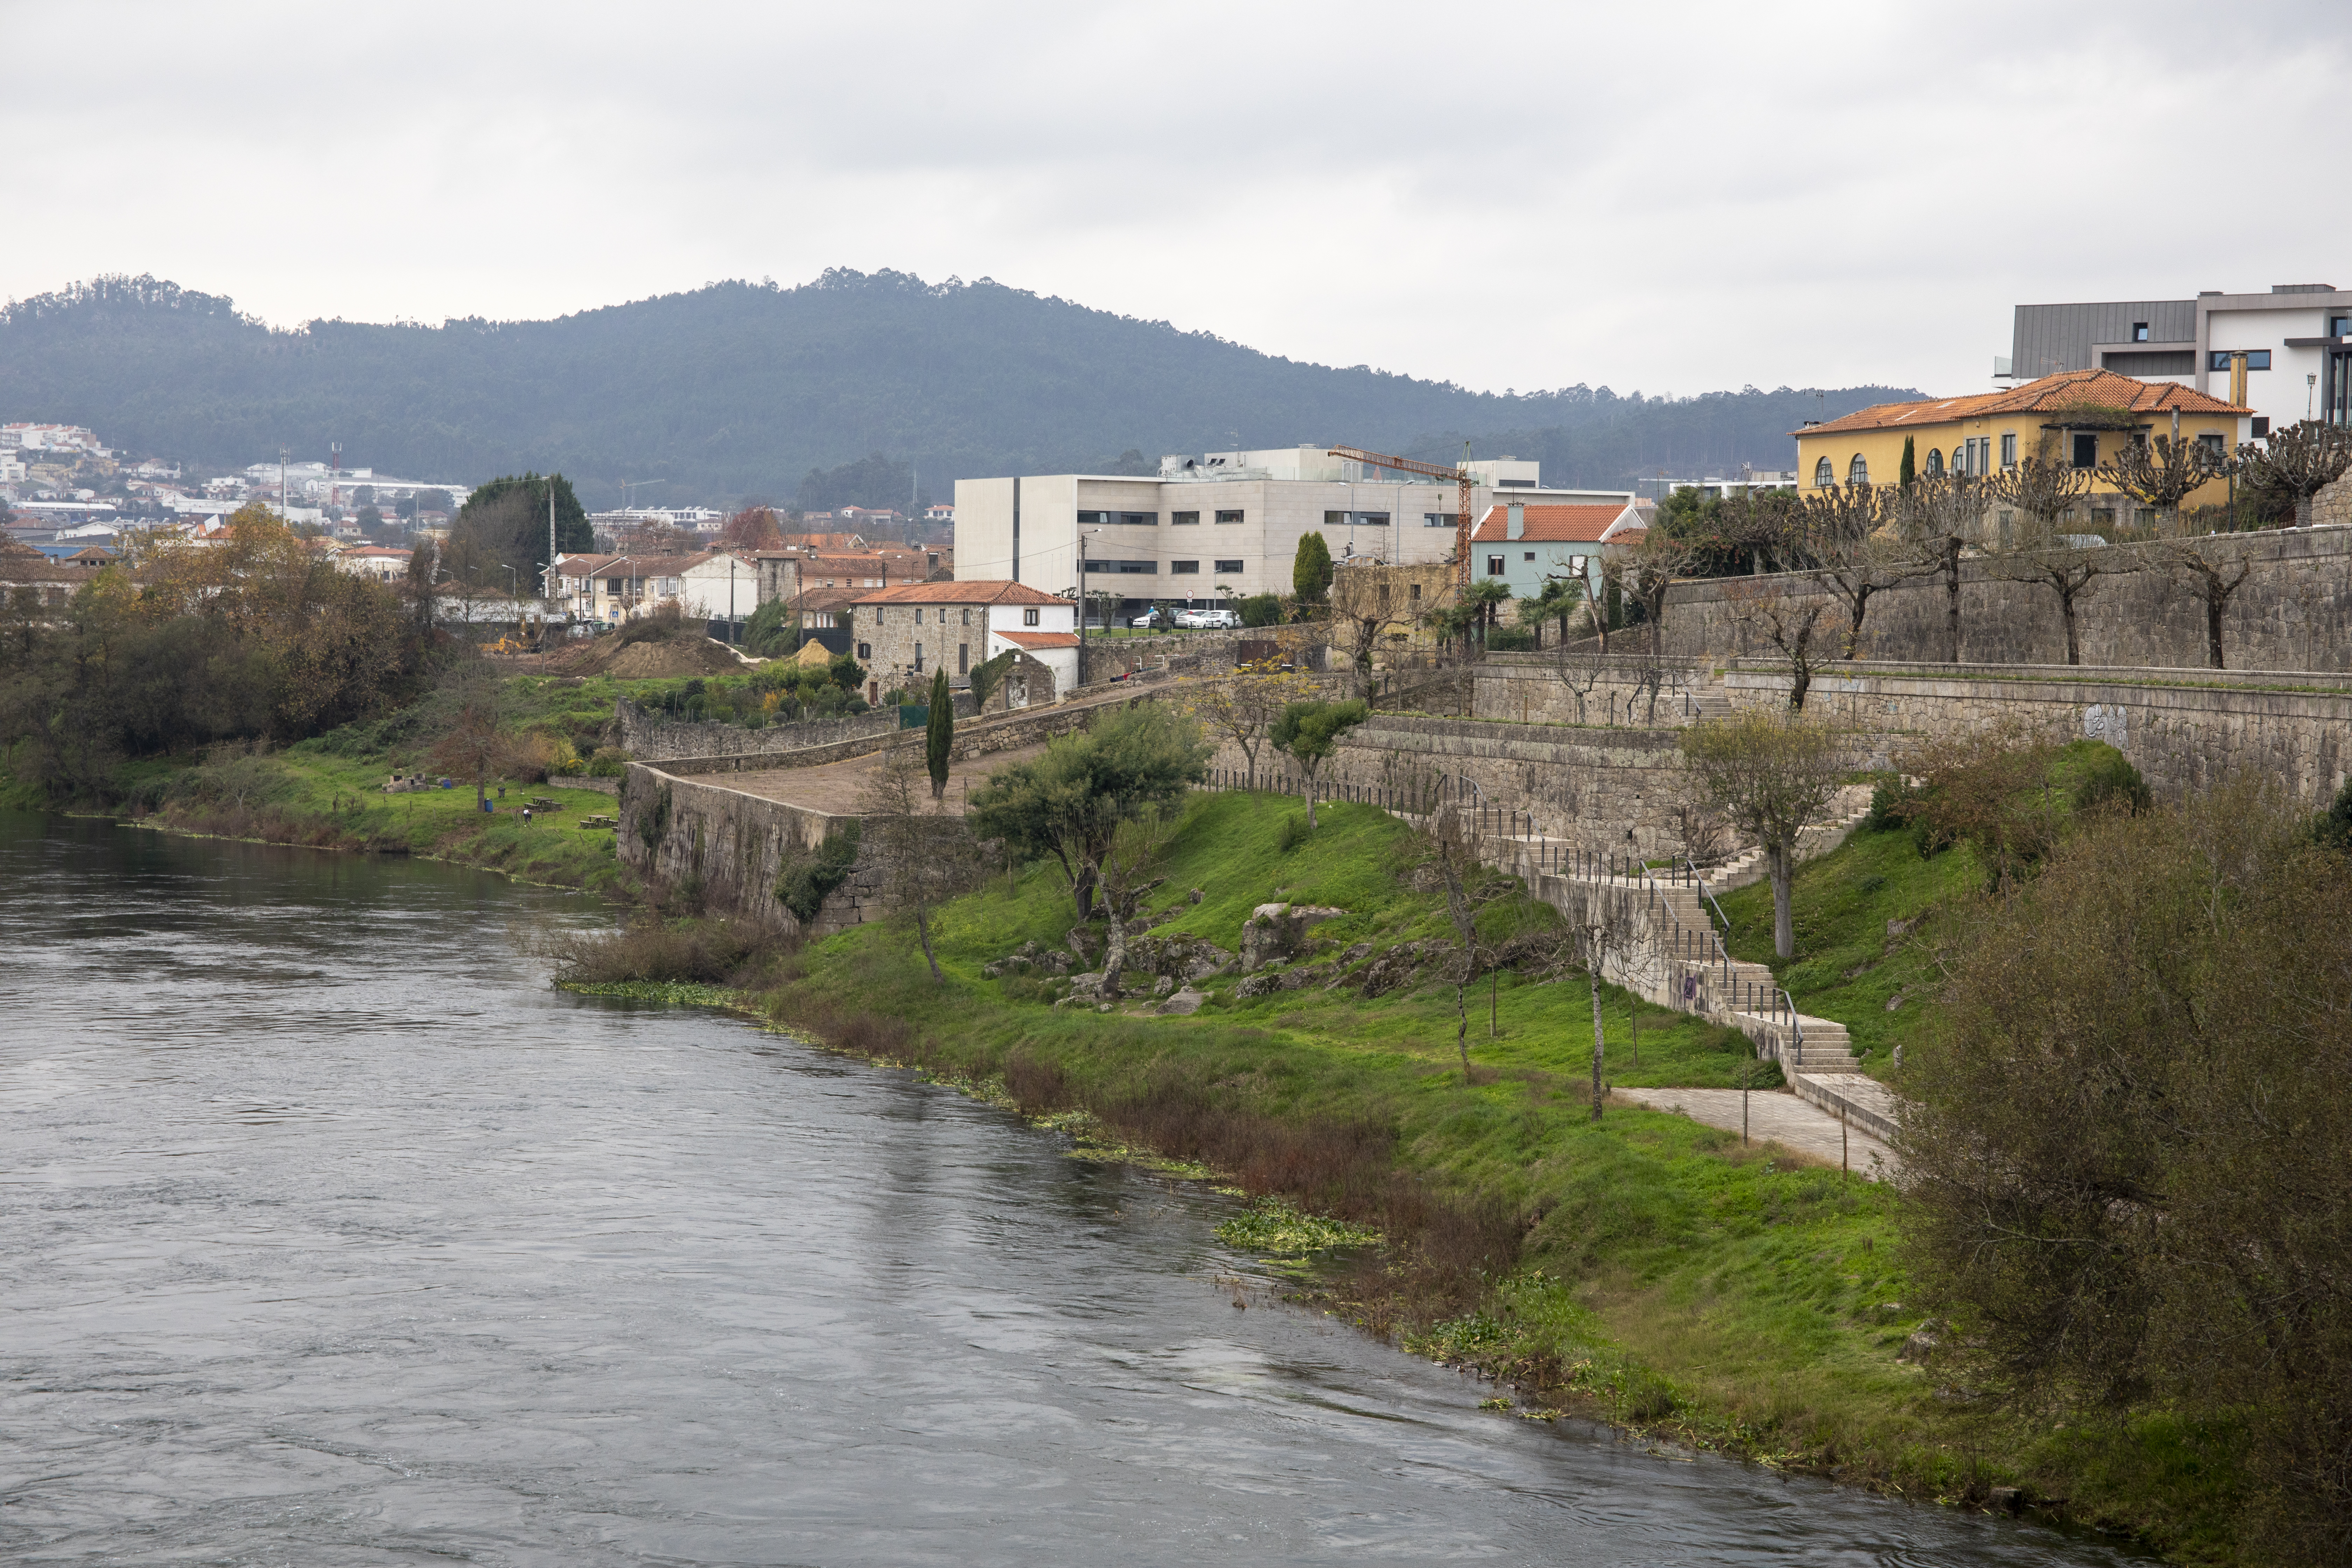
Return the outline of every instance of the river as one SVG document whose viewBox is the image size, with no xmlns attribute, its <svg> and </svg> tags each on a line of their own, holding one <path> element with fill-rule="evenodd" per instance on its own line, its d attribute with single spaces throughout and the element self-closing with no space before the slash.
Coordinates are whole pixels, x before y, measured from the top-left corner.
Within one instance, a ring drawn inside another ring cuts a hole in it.
<svg viewBox="0 0 2352 1568">
<path fill-rule="evenodd" d="M 163 837 L 93 821 L 0 816 L 0 1556 L 12 1563 L 962 1564 L 1308 1563 L 2106 1564 L 2123 1556 L 2034 1525 L 1908 1506 L 1717 1459 L 1664 1457 L 1585 1426 L 1545 1426 L 1476 1409 L 1488 1389 L 1287 1306 L 1236 1310 L 1215 1276 L 1250 1270 L 1213 1238 L 1224 1200 L 1181 1184 L 1066 1158 L 1058 1141 L 956 1094 L 709 1015 L 555 993 L 513 935 L 530 921 L 598 920 L 586 901 L 451 868 Z"/>
</svg>

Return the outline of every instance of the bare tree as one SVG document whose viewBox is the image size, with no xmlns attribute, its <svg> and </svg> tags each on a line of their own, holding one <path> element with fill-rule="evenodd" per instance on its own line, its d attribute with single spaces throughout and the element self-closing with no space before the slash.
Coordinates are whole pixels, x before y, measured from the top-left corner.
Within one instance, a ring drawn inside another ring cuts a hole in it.
<svg viewBox="0 0 2352 1568">
<path fill-rule="evenodd" d="M 2098 477 L 2118 492 L 2160 512 L 2162 531 L 2170 537 L 2179 534 L 2179 505 L 2189 494 L 2233 470 L 2232 459 L 2207 444 L 2174 436 L 2156 436 L 2150 443 L 2126 442 L 2113 458 L 2096 470 Z"/>
<path fill-rule="evenodd" d="M 1597 647 L 1563 638 L 1552 650 L 1547 668 L 1575 699 L 1578 725 L 1587 723 L 1587 700 L 1609 668 L 1605 640 Z"/>
<path fill-rule="evenodd" d="M 1815 671 L 1825 659 L 1823 647 L 1838 645 L 1852 647 L 1853 637 L 1842 609 L 1829 597 L 1795 587 L 1788 575 L 1727 580 L 1723 592 L 1731 619 L 1777 648 L 1789 666 L 1791 678 L 1789 704 L 1791 712 L 1802 710 Z"/>
<path fill-rule="evenodd" d="M 1629 544 L 1615 546 L 1604 557 L 1603 580 L 1619 587 L 1622 595 L 1639 606 L 1649 629 L 1648 642 L 1651 653 L 1663 656 L 1663 626 L 1668 592 L 1676 577 L 1689 572 L 1698 552 L 1687 542 L 1670 534 L 1663 525 L 1653 525 Z"/>
<path fill-rule="evenodd" d="M 2023 515 L 2026 537 L 2037 540 L 2053 540 L 2078 500 L 2089 491 L 2095 470 L 2077 468 L 2049 454 L 2034 453 L 2024 456 L 2018 464 L 1990 478 L 1984 487 L 1990 500 L 2013 507 Z"/>
<path fill-rule="evenodd" d="M 1166 880 L 1154 874 L 1163 863 L 1166 847 L 1175 830 L 1175 816 L 1153 808 L 1120 825 L 1098 869 L 1098 891 L 1107 919 L 1106 959 L 1099 994 L 1105 999 L 1117 999 L 1128 951 L 1129 928 L 1145 896 Z"/>
<path fill-rule="evenodd" d="M 1995 558 L 1994 571 L 2007 580 L 2049 586 L 2059 600 L 2065 637 L 2067 664 L 2080 665 L 2078 604 L 2094 590 L 2099 578 L 2128 568 L 2129 563 L 2103 540 L 2086 543 L 2086 536 L 2063 535 L 2044 531 L 2037 538 L 2028 537 L 2027 548 Z"/>
<path fill-rule="evenodd" d="M 1844 606 L 1845 632 L 1841 658 L 1851 660 L 1858 657 L 1868 604 L 1874 594 L 1937 570 L 1940 563 L 1887 529 L 1895 512 L 1885 492 L 1866 483 L 1852 483 L 1812 490 L 1802 499 L 1809 537 L 1816 562 L 1811 576 Z"/>
<path fill-rule="evenodd" d="M 1373 672 L 1373 656 L 1385 635 L 1411 625 L 1410 574 L 1404 570 L 1365 560 L 1351 559 L 1337 567 L 1327 593 L 1331 631 L 1349 657 L 1359 697 L 1370 700 L 1375 694 L 1378 681 Z"/>
<path fill-rule="evenodd" d="M 1187 711 L 1213 734 L 1235 745 L 1245 756 L 1248 786 L 1255 788 L 1256 764 L 1270 731 L 1288 703 L 1313 696 L 1313 683 L 1300 675 L 1244 669 L 1227 679 L 1205 682 L 1186 700 Z"/>
<path fill-rule="evenodd" d="M 928 929 L 932 907 L 966 889 L 979 877 L 977 845 L 961 816 L 945 813 L 929 796 L 928 769 L 914 731 L 905 731 L 877 757 L 860 786 L 861 840 L 869 861 L 881 871 L 885 900 L 915 921 L 920 946 L 935 983 L 945 983 Z"/>
<path fill-rule="evenodd" d="M 2171 538 L 2154 546 L 2154 560 L 2176 578 L 2189 595 L 2201 603 L 2206 618 L 2208 667 L 2214 669 L 2225 668 L 2222 627 L 2227 604 L 2250 574 L 2252 563 L 2242 555 L 2232 563 L 2216 558 L 2206 542 Z"/>
<path fill-rule="evenodd" d="M 1454 805 L 1443 805 L 1421 836 L 1422 863 L 1434 877 L 1442 892 L 1456 950 L 1453 956 L 1457 1007 L 1457 1050 L 1466 1083 L 1472 1071 L 1467 1051 L 1467 988 L 1484 971 L 1491 956 L 1476 927 L 1481 910 L 1513 889 L 1516 884 L 1494 872 L 1479 859 L 1477 833 Z"/>
<path fill-rule="evenodd" d="M 2240 448 L 2239 459 L 2247 485 L 2259 491 L 2294 502 L 2296 527 L 2309 527 L 2313 496 L 2352 470 L 2352 427 L 2305 419 L 2284 429 L 2273 430 L 2263 445 L 2248 444 Z"/>
<path fill-rule="evenodd" d="M 1774 898 L 1776 954 L 1784 959 L 1793 956 L 1792 886 L 1796 850 L 1802 830 L 1823 819 L 1851 767 L 1849 740 L 1842 731 L 1798 713 L 1751 710 L 1694 726 L 1684 733 L 1681 750 L 1691 779 L 1701 799 L 1718 806 L 1736 826 L 1754 838 L 1764 850 Z"/>
<path fill-rule="evenodd" d="M 1945 590 L 1946 661 L 1957 664 L 1960 658 L 1960 563 L 1963 552 L 1979 530 L 1988 498 L 1988 485 L 1966 475 L 1948 474 L 1916 479 L 1895 498 L 1898 535 L 1906 549 L 1932 574 L 1940 574 Z"/>
</svg>

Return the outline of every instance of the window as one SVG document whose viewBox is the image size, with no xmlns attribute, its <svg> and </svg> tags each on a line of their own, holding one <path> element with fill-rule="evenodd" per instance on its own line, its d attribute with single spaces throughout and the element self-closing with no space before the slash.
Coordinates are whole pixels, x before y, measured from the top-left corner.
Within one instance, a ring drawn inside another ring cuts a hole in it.
<svg viewBox="0 0 2352 1568">
<path fill-rule="evenodd" d="M 2072 466 L 2077 468 L 2095 468 L 2098 464 L 2098 437 L 2095 432 L 2076 431 L 2072 433 Z"/>
<path fill-rule="evenodd" d="M 1325 528 L 1338 529 L 1345 526 L 1348 521 L 1348 513 L 1341 510 L 1327 510 L 1323 515 Z"/>
<path fill-rule="evenodd" d="M 924 669 L 923 645 L 919 641 L 913 645 L 913 669 L 919 673 Z"/>
<path fill-rule="evenodd" d="M 2342 337 L 2352 334 L 2352 316 L 2332 316 L 2328 321 L 2327 335 L 2333 337 Z"/>
<path fill-rule="evenodd" d="M 2198 437 L 2199 444 L 2209 459 L 2218 463 L 2226 458 L 2227 452 L 2223 437 L 2219 432 L 2206 432 Z"/>
<path fill-rule="evenodd" d="M 971 624 L 971 612 L 968 607 L 961 611 L 961 624 L 968 626 Z"/>
<path fill-rule="evenodd" d="M 1244 561 L 1237 559 L 1219 559 L 1214 562 L 1213 571 L 1219 574 L 1241 574 L 1244 568 Z"/>
<path fill-rule="evenodd" d="M 1536 559 L 1536 553 L 1531 551 L 1523 552 L 1523 561 L 1528 563 L 1533 563 Z"/>
<path fill-rule="evenodd" d="M 1869 482 L 1869 472 L 1866 459 L 1862 454 L 1856 453 L 1851 459 L 1848 469 L 1848 479 L 1850 483 L 1865 484 Z"/>
<path fill-rule="evenodd" d="M 871 644 L 861 642 L 856 645 L 856 657 L 861 660 L 870 660 L 872 656 Z"/>
<path fill-rule="evenodd" d="M 919 625 L 923 623 L 923 609 L 919 605 L 913 610 L 913 619 L 915 624 Z"/>
<path fill-rule="evenodd" d="M 874 619 L 877 626 L 881 625 L 885 618 L 885 606 L 877 605 L 874 610 Z"/>
<path fill-rule="evenodd" d="M 608 595 L 617 595 L 623 592 L 623 579 L 617 578 L 607 579 L 606 591 Z"/>
<path fill-rule="evenodd" d="M 1023 625 L 1029 626 L 1037 626 L 1040 623 L 1040 611 L 1036 608 L 1025 608 L 1023 612 Z"/>
<path fill-rule="evenodd" d="M 1133 526 L 1156 526 L 1159 515 L 1155 512 L 1142 512 L 1122 511 L 1117 515 L 1116 521 L 1121 525 Z"/>
<path fill-rule="evenodd" d="M 1505 557 L 1498 555 L 1487 557 L 1487 572 L 1489 576 L 1502 576 L 1505 573 Z"/>
<path fill-rule="evenodd" d="M 2131 333 L 2131 342 L 2143 342 L 2149 341 L 2149 323 L 2142 321 L 2133 323 Z"/>
<path fill-rule="evenodd" d="M 1119 560 L 1087 560 L 1084 564 L 1087 574 L 1157 574 L 1159 568 L 1157 561 Z"/>
<path fill-rule="evenodd" d="M 1834 481 L 1832 461 L 1824 455 L 1817 463 L 1814 474 L 1814 483 L 1816 487 L 1824 488 L 1831 486 Z"/>
<path fill-rule="evenodd" d="M 970 647 L 968 643 L 959 645 L 958 653 L 958 675 L 968 675 L 970 671 Z"/>
<path fill-rule="evenodd" d="M 1423 597 L 1423 585 L 1418 583 L 1409 584 L 1409 601 L 1417 602 Z"/>
<path fill-rule="evenodd" d="M 1198 574 L 1200 571 L 1200 563 L 1196 560 L 1178 560 L 1171 563 L 1170 570 L 1171 574 Z"/>
<path fill-rule="evenodd" d="M 2014 432 L 2006 432 L 2000 436 L 2000 464 L 2005 470 L 2016 468 L 2018 459 L 2018 437 Z"/>
<path fill-rule="evenodd" d="M 1215 523 L 1220 525 L 1232 524 L 1241 524 L 1244 521 L 1244 513 L 1241 510 L 1216 510 L 1214 517 Z"/>
<path fill-rule="evenodd" d="M 1103 526 L 1110 524 L 1114 521 L 1113 514 L 1106 510 L 1078 510 L 1076 515 L 1076 522 L 1082 526 Z"/>
<path fill-rule="evenodd" d="M 1444 513 L 1424 513 L 1424 526 L 1428 528 L 1439 528 L 1454 526 L 1455 520 L 1454 515 Z"/>
<path fill-rule="evenodd" d="M 1181 510 L 1171 513 L 1171 526 L 1193 526 L 1199 524 L 1201 515 L 1198 510 Z"/>
<path fill-rule="evenodd" d="M 2231 361 L 2235 353 L 2244 353 L 2249 371 L 2268 371 L 2271 367 L 2271 350 L 2252 351 L 2213 351 L 2210 353 L 2209 367 L 2211 371 L 2227 372 L 2231 369 Z"/>
<path fill-rule="evenodd" d="M 1927 476 L 1931 478 L 1939 476 L 1943 471 L 1943 459 L 1940 451 L 1935 448 L 1929 448 L 1925 458 L 1924 469 Z"/>
</svg>

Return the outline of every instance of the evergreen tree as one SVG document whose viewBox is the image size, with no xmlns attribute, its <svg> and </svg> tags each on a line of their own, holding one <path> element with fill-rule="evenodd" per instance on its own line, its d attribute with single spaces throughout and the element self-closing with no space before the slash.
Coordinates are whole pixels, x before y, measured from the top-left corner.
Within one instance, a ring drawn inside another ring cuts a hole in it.
<svg viewBox="0 0 2352 1568">
<path fill-rule="evenodd" d="M 953 731 L 953 704 L 944 665 L 935 669 L 929 695 L 926 742 L 926 757 L 934 800 L 942 798 L 949 776 Z"/>
<path fill-rule="evenodd" d="M 1294 563 L 1294 595 L 1302 609 L 1323 602 L 1333 578 L 1334 567 L 1328 545 L 1319 531 L 1306 533 L 1299 541 Z"/>
<path fill-rule="evenodd" d="M 1916 477 L 1915 454 L 1915 438 L 1906 433 L 1898 466 L 1898 483 L 1906 489 L 1912 485 Z"/>
</svg>

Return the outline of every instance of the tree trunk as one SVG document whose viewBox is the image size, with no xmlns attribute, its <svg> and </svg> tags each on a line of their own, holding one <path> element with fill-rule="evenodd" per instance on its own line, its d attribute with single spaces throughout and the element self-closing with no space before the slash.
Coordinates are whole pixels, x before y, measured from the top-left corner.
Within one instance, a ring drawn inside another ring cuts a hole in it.
<svg viewBox="0 0 2352 1568">
<path fill-rule="evenodd" d="M 2209 665 L 2211 669 L 2220 670 L 2224 668 L 2222 626 L 2227 597 L 2215 591 L 2219 584 L 2209 583 L 2205 603 L 2207 626 Z"/>
<path fill-rule="evenodd" d="M 1588 969 L 1593 1031 L 1593 1047 L 1591 1061 L 1591 1120 L 1597 1123 L 1602 1118 L 1603 1082 L 1602 1078 L 1605 1038 L 1602 1016 L 1598 943 L 1594 942 L 1588 949 Z"/>
<path fill-rule="evenodd" d="M 1082 922 L 1091 919 L 1095 903 L 1094 895 L 1098 875 L 1093 866 L 1082 863 L 1073 879 L 1073 892 L 1077 919 Z"/>
<path fill-rule="evenodd" d="M 2074 595 L 2061 588 L 2060 593 L 2066 643 L 2067 663 L 2071 666 L 2079 666 L 2081 662 L 2079 655 L 2078 628 Z"/>
<path fill-rule="evenodd" d="M 1792 684 L 1790 696 L 1790 707 L 1792 711 L 1801 711 L 1810 687 L 1811 670 L 1806 661 L 1801 658 L 1792 661 Z"/>
<path fill-rule="evenodd" d="M 925 903 L 917 901 L 916 911 L 920 944 L 935 984 L 944 984 L 944 976 L 937 961 L 928 931 L 928 911 Z"/>
<path fill-rule="evenodd" d="M 1793 956 L 1792 883 L 1794 846 L 1793 842 L 1786 845 L 1767 843 L 1766 855 L 1774 903 L 1774 947 L 1777 957 L 1786 961 Z"/>
<path fill-rule="evenodd" d="M 2295 500 L 2295 527 L 2305 528 L 2310 527 L 2314 499 L 2311 493 L 2297 494 Z"/>
<path fill-rule="evenodd" d="M 1318 826 L 1316 812 L 1316 788 L 1314 773 L 1310 771 L 1307 774 L 1305 792 L 1306 795 L 1307 817 L 1310 833 Z"/>
<path fill-rule="evenodd" d="M 1629 1036 L 1633 1066 L 1638 1070 L 1639 1065 L 1638 1029 L 1638 1010 L 1640 1003 L 1639 994 L 1635 992 L 1633 996 L 1629 1016 Z"/>
<path fill-rule="evenodd" d="M 1464 976 L 1457 983 L 1457 1047 L 1466 1085 L 1471 1079 L 1471 1068 L 1466 1047 L 1467 1024 L 1466 1003 L 1466 987 L 1469 964 L 1465 958 Z"/>
<path fill-rule="evenodd" d="M 1943 553 L 1947 596 L 1946 616 L 1948 652 L 1948 663 L 1960 663 L 1960 542 L 1957 537 L 1947 537 Z"/>
<path fill-rule="evenodd" d="M 1116 999 L 1119 994 L 1118 988 L 1127 953 L 1128 942 L 1125 921 L 1113 901 L 1107 897 L 1104 900 L 1107 916 L 1107 945 L 1101 994 L 1105 1000 Z"/>
</svg>

